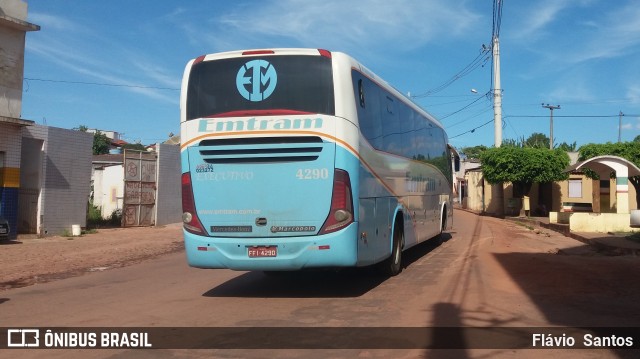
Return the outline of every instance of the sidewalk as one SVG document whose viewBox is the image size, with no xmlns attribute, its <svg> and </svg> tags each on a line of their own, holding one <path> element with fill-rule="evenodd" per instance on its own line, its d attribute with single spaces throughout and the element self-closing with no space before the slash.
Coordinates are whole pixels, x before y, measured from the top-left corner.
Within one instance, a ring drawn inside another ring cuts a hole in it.
<svg viewBox="0 0 640 359">
<path fill-rule="evenodd" d="M 26 236 L 21 236 L 14 240 L 0 242 L 0 262 L 3 266 L 0 272 L 0 290 L 45 282 L 52 280 L 91 272 L 107 270 L 124 266 L 161 255 L 183 251 L 184 247 L 181 222 L 163 226 L 98 229 L 96 233 L 86 234 L 76 237 L 53 236 L 41 238 Z"/>
<path fill-rule="evenodd" d="M 576 232 L 571 232 L 568 225 L 549 223 L 549 217 L 505 217 L 505 219 L 516 222 L 527 223 L 555 231 L 584 243 L 592 246 L 599 250 L 607 251 L 613 254 L 626 255 L 631 255 L 640 256 L 640 243 L 632 241 L 625 237 L 629 234 L 622 233 L 618 234 L 610 233 L 598 233 Z"/>
<path fill-rule="evenodd" d="M 598 250 L 606 251 L 612 254 L 640 256 L 640 243 L 632 241 L 626 238 L 627 234 L 622 233 L 618 234 L 610 233 L 599 233 L 571 232 L 568 225 L 549 223 L 549 217 L 504 217 L 505 220 L 527 224 L 548 229 L 557 232 L 586 244 L 594 247 Z M 484 215 L 478 212 L 458 207 L 455 208 L 480 215 Z"/>
</svg>

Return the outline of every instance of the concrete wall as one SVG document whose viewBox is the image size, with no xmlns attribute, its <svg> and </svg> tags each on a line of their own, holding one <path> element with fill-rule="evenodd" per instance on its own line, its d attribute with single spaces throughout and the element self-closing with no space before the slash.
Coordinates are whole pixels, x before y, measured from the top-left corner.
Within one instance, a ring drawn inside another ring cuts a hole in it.
<svg viewBox="0 0 640 359">
<path fill-rule="evenodd" d="M 559 199 L 560 204 L 569 202 L 574 203 L 593 203 L 593 182 L 594 181 L 582 174 L 571 174 L 569 180 L 563 181 L 556 182 L 560 185 L 560 193 L 561 195 Z M 572 180 L 580 180 L 582 183 L 582 193 L 581 197 L 569 197 L 569 181 Z"/>
<path fill-rule="evenodd" d="M 478 171 L 472 171 L 466 173 L 464 177 L 467 185 L 466 192 L 466 197 L 464 198 L 462 203 L 464 208 L 467 208 L 476 211 L 480 212 L 484 210 L 484 206 L 483 185 L 484 178 L 482 172 Z"/>
<path fill-rule="evenodd" d="M 8 117 L 19 118 L 21 114 L 24 55 L 25 32 L 10 28 L 0 27 L 0 115 Z"/>
<path fill-rule="evenodd" d="M 630 232 L 636 230 L 630 226 L 630 214 L 606 213 L 580 213 L 558 212 L 551 212 L 549 216 L 550 223 L 568 224 L 571 232 L 593 232 L 597 233 L 618 232 Z"/>
<path fill-rule="evenodd" d="M 26 22 L 27 12 L 27 3 L 19 0 L 2 0 L 0 3 L 0 116 L 20 118 L 21 116 L 24 64 L 24 52 L 26 32 L 38 30 L 38 26 Z"/>
<path fill-rule="evenodd" d="M 181 192 L 181 174 L 180 151 L 179 146 L 162 144 L 157 146 L 158 156 L 157 188 L 156 201 L 156 225 L 160 225 L 181 222 L 182 211 Z"/>
<path fill-rule="evenodd" d="M 28 6 L 27 2 L 20 0 L 2 0 L 0 3 L 0 13 L 20 20 L 25 21 L 27 17 L 27 10 Z"/>
<path fill-rule="evenodd" d="M 594 232 L 598 233 L 619 232 L 630 232 L 636 230 L 630 226 L 630 214 L 616 213 L 571 213 L 569 221 L 569 227 L 572 232 Z"/>
<path fill-rule="evenodd" d="M 70 232 L 73 224 L 86 226 L 86 217 L 87 205 L 90 187 L 93 136 L 87 133 L 59 128 L 34 125 L 25 128 L 25 137 L 29 137 L 44 140 L 43 177 L 42 184 L 39 234 L 43 236 L 61 234 L 66 231 Z"/>
</svg>

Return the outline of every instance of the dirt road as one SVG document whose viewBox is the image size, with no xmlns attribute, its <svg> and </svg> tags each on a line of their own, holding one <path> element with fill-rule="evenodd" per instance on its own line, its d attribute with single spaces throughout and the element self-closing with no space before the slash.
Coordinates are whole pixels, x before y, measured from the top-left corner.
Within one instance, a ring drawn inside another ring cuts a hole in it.
<svg viewBox="0 0 640 359">
<path fill-rule="evenodd" d="M 140 229 L 115 230 L 72 240 L 60 239 L 0 246 L 0 251 L 27 252 L 21 259 L 30 262 L 8 266 L 41 277 L 41 268 L 56 265 L 82 275 L 0 292 L 0 318 L 3 324 L 19 326 L 108 327 L 385 327 L 391 331 L 395 327 L 559 327 L 563 328 L 639 326 L 640 288 L 635 274 L 640 272 L 640 257 L 603 256 L 580 243 L 552 232 L 536 231 L 502 220 L 456 211 L 453 230 L 442 245 L 426 243 L 405 253 L 406 269 L 397 277 L 383 278 L 355 271 L 336 273 L 309 273 L 287 278 L 269 278 L 258 272 L 234 272 L 226 270 L 200 270 L 188 267 L 180 247 L 180 226 L 152 229 Z M 479 350 L 463 340 L 459 349 L 451 351 L 354 349 L 348 350 L 210 350 L 206 351 L 154 350 L 150 352 L 124 349 L 116 350 L 80 351 L 75 350 L 11 351 L 12 357 L 38 357 L 42 355 L 63 358 L 87 357 L 106 358 L 150 357 L 291 358 L 352 358 L 493 357 L 618 358 L 634 357 L 635 352 L 606 350 Z M 128 257 L 136 263 L 125 266 Z M 101 235 L 110 234 L 103 244 Z M 141 247 L 143 255 L 133 255 Z M 74 262 L 74 258 L 81 258 L 81 264 Z M 49 271 L 49 278 L 59 275 Z"/>
</svg>

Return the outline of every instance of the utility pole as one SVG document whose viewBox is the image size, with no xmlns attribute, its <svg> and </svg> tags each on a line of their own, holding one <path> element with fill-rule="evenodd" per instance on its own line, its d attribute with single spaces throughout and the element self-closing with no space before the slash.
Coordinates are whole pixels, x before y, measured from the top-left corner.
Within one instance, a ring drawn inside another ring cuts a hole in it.
<svg viewBox="0 0 640 359">
<path fill-rule="evenodd" d="M 494 117 L 494 144 L 496 148 L 501 146 L 502 140 L 502 106 L 501 102 L 502 97 L 502 93 L 500 81 L 500 62 L 499 43 L 499 39 L 496 34 L 493 39 L 492 50 L 493 59 L 494 89 L 493 99 Z"/>
<path fill-rule="evenodd" d="M 556 109 L 560 109 L 560 105 L 555 106 L 547 104 L 542 103 L 542 107 L 547 108 L 550 110 L 550 149 L 552 150 L 554 146 L 553 127 L 553 110 Z"/>
<path fill-rule="evenodd" d="M 621 141 L 621 132 L 622 120 L 622 116 L 624 116 L 623 112 L 621 110 L 619 113 L 619 124 L 618 143 L 622 142 Z"/>
</svg>

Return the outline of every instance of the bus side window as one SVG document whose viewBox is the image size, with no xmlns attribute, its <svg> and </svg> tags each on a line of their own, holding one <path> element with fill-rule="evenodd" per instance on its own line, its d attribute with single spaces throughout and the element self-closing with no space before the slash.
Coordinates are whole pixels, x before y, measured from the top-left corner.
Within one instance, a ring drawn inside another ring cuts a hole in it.
<svg viewBox="0 0 640 359">
<path fill-rule="evenodd" d="M 365 105 L 365 96 L 363 82 L 361 78 L 359 81 L 358 79 L 358 84 L 359 102 L 361 107 L 363 108 L 367 107 Z"/>
</svg>

